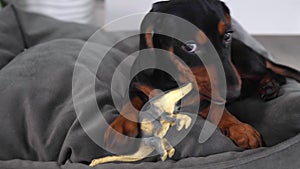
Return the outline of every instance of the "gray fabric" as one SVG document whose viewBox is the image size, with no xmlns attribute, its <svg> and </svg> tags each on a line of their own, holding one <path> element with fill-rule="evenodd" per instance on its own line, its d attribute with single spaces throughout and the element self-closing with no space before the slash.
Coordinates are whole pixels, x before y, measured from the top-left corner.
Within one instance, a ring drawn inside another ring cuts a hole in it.
<svg viewBox="0 0 300 169">
<path fill-rule="evenodd" d="M 85 133 L 76 117 L 71 96 L 72 75 L 75 61 L 86 40 L 95 32 L 96 28 L 84 25 L 60 22 L 40 15 L 25 13 L 11 5 L 0 11 L 0 61 L 1 65 L 0 78 L 0 161 L 0 168 L 54 168 L 89 168 L 87 164 L 93 159 L 110 154 L 93 142 Z M 176 146 L 176 153 L 173 159 L 163 162 L 155 162 L 156 158 L 148 159 L 137 164 L 107 164 L 96 167 L 99 168 L 156 168 L 225 168 L 262 166 L 266 168 L 279 168 L 283 166 L 293 168 L 299 164 L 299 160 L 295 160 L 299 151 L 299 136 L 269 148 L 263 148 L 241 152 L 231 141 L 217 130 L 211 138 L 202 145 L 197 142 L 204 120 L 199 117 L 192 130 L 186 138 Z M 273 145 L 283 141 L 299 133 L 299 118 L 297 101 L 299 96 L 300 86 L 291 80 L 285 87 L 280 97 L 270 102 L 264 103 L 256 97 L 250 98 L 245 106 L 245 100 L 230 106 L 233 110 L 238 112 L 249 109 L 241 119 L 259 128 L 268 144 Z M 99 106 L 109 121 L 116 117 L 117 112 L 111 99 L 110 86 L 111 77 L 115 69 L 127 55 L 138 49 L 138 40 L 136 36 L 118 44 L 109 54 L 106 60 L 100 67 L 99 71 L 103 70 L 108 73 L 98 77 L 96 84 L 96 95 Z M 100 37 L 102 43 L 94 42 L 98 49 L 104 48 L 122 38 L 123 34 L 109 33 L 103 32 Z M 262 120 L 258 120 L 262 117 L 259 110 L 265 115 L 269 115 L 271 120 L 267 117 Z M 282 120 L 280 124 L 277 120 L 279 115 Z M 91 53 L 91 57 L 97 57 L 97 54 Z M 287 111 L 286 116 L 280 112 Z M 125 91 L 120 90 L 120 96 Z M 286 104 L 296 106 L 282 106 Z M 253 118 L 245 115 L 250 114 Z M 154 162 L 145 162 L 150 160 Z"/>
</svg>

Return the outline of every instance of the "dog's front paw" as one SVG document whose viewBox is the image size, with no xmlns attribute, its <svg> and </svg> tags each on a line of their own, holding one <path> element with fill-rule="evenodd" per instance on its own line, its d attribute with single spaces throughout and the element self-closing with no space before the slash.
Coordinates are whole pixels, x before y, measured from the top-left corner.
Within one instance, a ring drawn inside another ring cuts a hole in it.
<svg viewBox="0 0 300 169">
<path fill-rule="evenodd" d="M 106 131 L 104 137 L 105 144 L 107 148 L 114 148 L 126 146 L 128 147 L 131 143 L 132 144 L 127 137 L 127 136 L 132 137 L 136 137 L 138 134 L 138 124 L 120 115 L 119 117 L 114 120 L 110 126 Z"/>
<path fill-rule="evenodd" d="M 273 99 L 277 97 L 278 97 L 280 90 L 280 85 L 276 80 L 268 76 L 260 80 L 258 88 L 258 92 L 259 92 L 261 98 L 266 101 Z"/>
<path fill-rule="evenodd" d="M 250 149 L 257 148 L 262 146 L 262 141 L 260 133 L 255 129 L 251 126 L 247 124 L 243 123 L 239 123 L 237 124 L 233 124 L 229 126 L 229 127 L 222 130 L 223 134 L 224 134 L 233 140 L 235 144 L 242 148 L 246 149 Z"/>
</svg>

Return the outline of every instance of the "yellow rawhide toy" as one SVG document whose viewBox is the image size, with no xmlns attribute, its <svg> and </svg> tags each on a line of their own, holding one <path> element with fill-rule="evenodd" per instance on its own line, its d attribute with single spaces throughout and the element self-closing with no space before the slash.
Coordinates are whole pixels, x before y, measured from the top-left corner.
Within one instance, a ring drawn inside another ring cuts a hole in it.
<svg viewBox="0 0 300 169">
<path fill-rule="evenodd" d="M 155 150 L 161 155 L 161 160 L 165 161 L 167 157 L 171 158 L 174 154 L 175 150 L 164 136 L 166 135 L 168 131 L 171 126 L 176 125 L 178 132 L 185 127 L 186 130 L 191 124 L 191 119 L 188 115 L 180 114 L 174 114 L 175 104 L 180 100 L 192 90 L 192 85 L 193 84 L 189 83 L 179 88 L 169 91 L 166 93 L 162 93 L 154 97 L 145 104 L 139 116 L 141 130 L 142 132 L 142 140 L 139 148 L 136 153 L 128 155 L 113 156 L 109 156 L 93 160 L 90 165 L 92 167 L 100 164 L 117 161 L 122 162 L 132 162 L 141 160 L 145 158 L 149 155 Z"/>
</svg>

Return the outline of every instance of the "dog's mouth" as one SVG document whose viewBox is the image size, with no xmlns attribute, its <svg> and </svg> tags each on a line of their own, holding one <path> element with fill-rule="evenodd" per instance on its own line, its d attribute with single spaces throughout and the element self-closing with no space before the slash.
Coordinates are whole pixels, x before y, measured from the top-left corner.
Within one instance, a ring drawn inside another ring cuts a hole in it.
<svg viewBox="0 0 300 169">
<path fill-rule="evenodd" d="M 213 98 L 209 95 L 198 93 L 200 92 L 195 89 L 193 89 L 186 97 L 187 100 L 182 100 L 178 101 L 175 105 L 174 113 L 178 113 L 183 110 L 184 111 L 188 110 L 189 111 L 191 107 L 189 106 L 192 106 L 193 107 L 198 105 L 199 106 L 199 110 L 204 107 L 206 107 L 208 103 L 213 103 L 211 104 L 223 106 L 226 104 L 226 100 L 225 99 Z M 200 99 L 198 99 L 194 97 L 198 97 Z M 197 93 L 199 94 L 196 94 Z"/>
<path fill-rule="evenodd" d="M 219 90 L 213 91 L 216 93 L 212 94 L 210 87 L 211 89 L 210 83 L 204 83 L 204 82 L 200 84 L 198 83 L 196 84 L 195 82 L 193 85 L 193 90 L 185 97 L 193 97 L 193 94 L 194 96 L 196 92 L 198 96 L 199 94 L 199 101 L 206 100 L 211 102 L 215 104 L 221 105 L 226 103 L 226 95 L 222 96 L 220 94 L 218 91 Z M 174 88 L 179 87 L 176 84 L 178 83 L 173 79 L 170 83 L 174 84 L 174 87 L 171 88 Z M 182 82 L 183 83 L 178 85 L 180 85 L 185 84 Z"/>
<path fill-rule="evenodd" d="M 204 100 L 206 100 L 212 103 L 219 105 L 224 105 L 226 102 L 226 96 L 223 97 L 218 94 L 220 93 L 216 92 L 213 96 L 211 92 L 206 91 L 202 91 L 196 88 L 199 86 L 195 86 L 194 85 L 193 90 L 191 93 L 195 92 L 195 93 L 197 92 L 200 98 L 200 102 Z"/>
</svg>

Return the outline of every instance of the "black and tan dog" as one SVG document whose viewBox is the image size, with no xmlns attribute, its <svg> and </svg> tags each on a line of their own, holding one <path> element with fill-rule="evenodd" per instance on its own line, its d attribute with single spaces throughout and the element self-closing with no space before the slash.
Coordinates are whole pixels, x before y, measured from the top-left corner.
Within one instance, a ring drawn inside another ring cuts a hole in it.
<svg viewBox="0 0 300 169">
<path fill-rule="evenodd" d="M 182 84 L 195 79 L 194 88 L 198 88 L 200 98 L 194 98 L 191 95 L 186 105 L 199 104 L 199 100 L 203 103 L 207 103 L 206 107 L 200 106 L 199 115 L 206 119 L 211 105 L 218 106 L 215 102 L 211 100 L 211 86 L 218 85 L 217 80 L 210 81 L 207 70 L 213 72 L 215 68 L 214 62 L 209 63 L 205 68 L 201 60 L 194 54 L 198 50 L 202 50 L 207 43 L 211 42 L 218 54 L 224 68 L 227 86 L 227 92 L 226 101 L 231 102 L 241 95 L 246 96 L 254 90 L 259 93 L 264 100 L 271 99 L 278 96 L 280 85 L 285 84 L 285 77 L 289 77 L 300 81 L 300 73 L 290 68 L 276 64 L 255 52 L 240 41 L 232 38 L 231 19 L 229 10 L 224 3 L 218 0 L 173 0 L 171 1 L 159 2 L 153 5 L 151 12 L 159 12 L 177 16 L 184 19 L 198 27 L 199 31 L 188 33 L 193 36 L 186 42 L 181 42 L 173 38 L 159 34 L 159 30 L 169 30 L 174 34 L 181 34 L 186 31 L 185 25 L 180 25 L 174 20 L 166 18 L 150 18 L 146 16 L 142 24 L 142 30 L 149 32 L 141 35 L 140 42 L 140 49 L 158 48 L 168 51 L 168 65 L 174 66 L 178 71 L 178 78 Z M 134 121 L 137 121 L 139 111 L 149 98 L 144 95 L 145 91 L 155 89 L 168 90 L 177 87 L 177 85 L 172 77 L 162 71 L 156 70 L 151 70 L 150 73 L 146 71 L 139 73 L 133 80 L 130 86 L 130 92 L 131 103 L 125 104 L 118 117 L 111 124 L 111 128 L 107 129 L 105 135 L 105 139 L 107 146 L 123 146 L 127 144 L 124 136 L 113 133 L 113 129 L 127 136 L 136 137 L 139 133 L 139 125 Z M 241 122 L 225 109 L 218 126 L 224 134 L 234 141 L 235 144 L 243 148 L 256 148 L 262 146 L 262 140 L 258 131 L 251 126 Z M 176 55 L 186 63 L 184 64 L 174 57 Z M 187 71 L 191 70 L 192 74 Z M 214 117 L 210 120 L 214 121 Z M 213 77 L 215 79 L 219 77 Z"/>
</svg>

